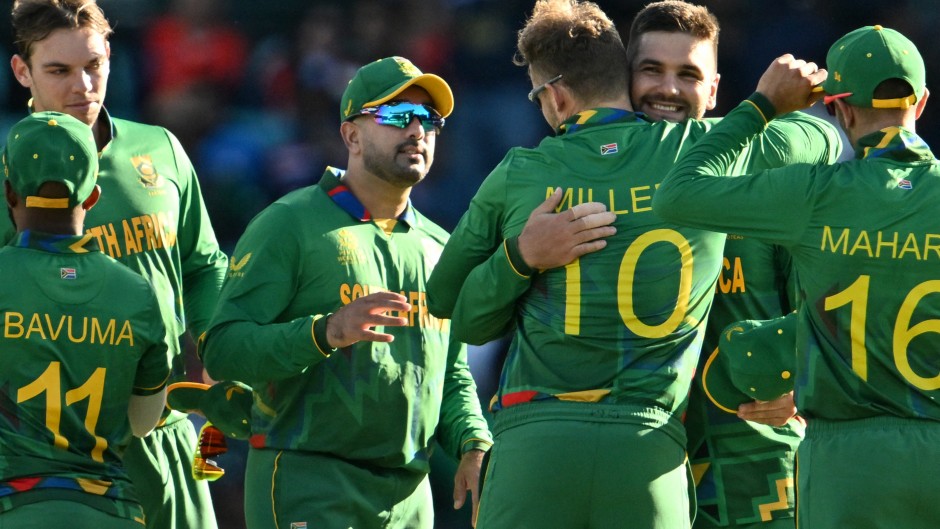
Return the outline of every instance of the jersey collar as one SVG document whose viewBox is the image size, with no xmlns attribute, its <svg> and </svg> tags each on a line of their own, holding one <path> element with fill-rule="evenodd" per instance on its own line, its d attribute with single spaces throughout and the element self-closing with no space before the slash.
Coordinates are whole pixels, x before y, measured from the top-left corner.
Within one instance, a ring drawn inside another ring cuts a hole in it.
<svg viewBox="0 0 940 529">
<path fill-rule="evenodd" d="M 647 122 L 643 118 L 641 114 L 621 109 L 611 108 L 595 108 L 582 111 L 571 116 L 561 124 L 556 132 L 557 135 L 570 134 L 586 128 L 613 123 L 632 122 Z"/>
<path fill-rule="evenodd" d="M 372 215 L 346 185 L 341 181 L 346 171 L 328 166 L 320 180 L 319 185 L 333 201 L 339 207 L 353 217 L 363 222 L 368 222 L 374 219 Z M 398 216 L 397 220 L 404 222 L 411 227 L 416 227 L 416 218 L 410 198 L 404 212 Z"/>
<path fill-rule="evenodd" d="M 902 162 L 932 161 L 936 159 L 927 144 L 914 132 L 899 126 L 885 128 L 862 137 L 858 141 L 858 146 L 855 153 L 855 159 L 884 158 Z"/>
<path fill-rule="evenodd" d="M 15 247 L 34 249 L 50 253 L 67 254 L 83 254 L 100 251 L 97 239 L 90 232 L 83 235 L 70 235 L 52 234 L 30 230 L 24 230 L 17 233 L 8 245 Z"/>
</svg>

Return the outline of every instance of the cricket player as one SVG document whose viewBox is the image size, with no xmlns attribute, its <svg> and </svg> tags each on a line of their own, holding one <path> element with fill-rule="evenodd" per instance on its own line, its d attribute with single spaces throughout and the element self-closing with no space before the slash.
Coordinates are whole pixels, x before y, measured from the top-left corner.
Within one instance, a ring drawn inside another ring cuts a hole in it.
<svg viewBox="0 0 940 529">
<path fill-rule="evenodd" d="M 697 512 L 694 529 L 723 528 L 793 529 L 795 525 L 794 462 L 796 448 L 803 437 L 804 423 L 795 413 L 791 395 L 768 402 L 748 402 L 732 408 L 714 403 L 703 390 L 702 377 L 707 360 L 715 353 L 722 330 L 733 321 L 774 319 L 790 312 L 796 307 L 796 278 L 791 272 L 791 258 L 785 248 L 730 231 L 726 237 L 720 273 L 706 327 L 704 345 L 691 390 L 685 421 L 689 456 L 696 487 Z M 636 110 L 658 120 L 679 121 L 704 118 L 706 111 L 715 107 L 719 79 L 717 64 L 719 24 L 707 7 L 678 0 L 667 0 L 648 4 L 634 18 L 627 47 L 631 63 L 631 99 Z M 837 143 L 830 150 L 828 163 L 834 163 L 842 150 Z M 749 172 L 770 167 L 752 163 Z"/>
<path fill-rule="evenodd" d="M 89 126 L 63 113 L 38 111 L 12 126 L 3 155 L 6 202 L 18 228 L 14 239 L 0 250 L 0 267 L 5 279 L 0 285 L 0 310 L 4 316 L 0 359 L 0 527 L 26 529 L 62 526 L 79 529 L 131 529 L 144 527 L 141 499 L 121 462 L 132 436 L 144 436 L 155 427 L 164 408 L 166 382 L 169 375 L 168 351 L 178 347 L 175 337 L 168 339 L 154 290 L 146 280 L 99 251 L 95 237 L 82 231 L 85 214 L 99 200 L 97 149 Z"/>
<path fill-rule="evenodd" d="M 681 421 L 720 264 L 724 235 L 666 225 L 653 215 L 649 206 L 656 188 L 679 154 L 711 128 L 709 122 L 651 123 L 629 110 L 627 54 L 614 25 L 594 3 L 571 0 L 540 0 L 519 35 L 519 66 L 527 66 L 533 87 L 530 96 L 557 134 L 532 149 L 514 148 L 485 180 L 449 241 L 429 283 L 430 307 L 437 316 L 453 315 L 454 333 L 472 343 L 482 343 L 512 328 L 516 329 L 493 402 L 495 439 L 484 488 L 478 528 L 527 527 L 619 527 L 628 519 L 631 527 L 682 528 L 690 526 L 685 433 Z M 524 226 L 545 212 L 543 202 L 549 194 L 560 200 L 561 216 L 589 231 L 596 228 L 588 202 L 600 200 L 615 217 L 616 234 L 605 238 L 605 247 L 559 268 L 545 269 L 527 258 L 527 246 L 553 246 L 552 241 L 527 242 Z M 828 159 L 834 129 L 821 120 L 795 115 L 754 142 L 739 160 L 739 171 L 750 164 Z M 572 487 L 572 483 L 589 483 L 588 488 Z"/>
<path fill-rule="evenodd" d="M 86 218 L 85 231 L 96 240 L 101 251 L 142 275 L 155 289 L 169 336 L 179 339 L 188 328 L 196 336 L 205 330 L 227 267 L 227 258 L 220 250 L 207 214 L 194 168 L 177 139 L 165 129 L 111 117 L 104 107 L 109 70 L 111 27 L 95 0 L 19 0 L 13 5 L 12 22 L 17 51 L 10 61 L 14 77 L 31 92 L 30 109 L 34 111 L 54 110 L 71 115 L 90 127 L 100 154 L 99 184 L 105 196 Z M 190 471 L 197 438 L 192 424 L 183 413 L 170 412 L 148 437 L 133 440 L 125 455 L 125 465 L 139 492 L 150 529 L 212 529 L 217 526 L 207 483 L 194 480 Z M 183 358 L 176 347 L 172 348 L 172 381 L 185 379 Z M 0 213 L 0 233 L 7 230 L 6 215 Z"/>
<path fill-rule="evenodd" d="M 318 184 L 285 195 L 254 218 L 237 244 L 215 316 L 201 348 L 208 372 L 215 379 L 244 381 L 254 389 L 245 496 L 248 528 L 329 527 L 432 529 L 434 519 L 428 475 L 432 441 L 460 462 L 455 478 L 454 501 L 459 508 L 470 490 L 475 513 L 481 457 L 492 443 L 466 360 L 466 346 L 452 338 L 449 321 L 431 316 L 426 307 L 426 284 L 448 234 L 417 211 L 409 200 L 411 189 L 425 178 L 434 160 L 436 140 L 455 104 L 451 89 L 441 77 L 423 73 L 404 57 L 387 57 L 361 67 L 347 85 L 340 109 L 340 132 L 350 154 L 346 171 L 328 166 Z"/>
<path fill-rule="evenodd" d="M 825 60 L 828 71 L 788 55 L 781 56 L 762 76 L 756 93 L 743 102 L 678 162 L 653 199 L 654 212 L 665 220 L 706 229 L 729 231 L 783 245 L 790 251 L 802 298 L 797 326 L 796 404 L 809 423 L 797 453 L 797 526 L 814 528 L 879 527 L 931 528 L 940 525 L 940 506 L 933 499 L 940 491 L 940 479 L 930 463 L 940 457 L 940 421 L 938 365 L 940 307 L 937 239 L 940 235 L 940 220 L 934 211 L 940 196 L 940 166 L 929 148 L 916 133 L 915 124 L 927 101 L 924 63 L 915 45 L 899 32 L 877 25 L 856 29 L 834 42 Z M 742 144 L 774 122 L 777 115 L 808 106 L 823 96 L 811 90 L 821 83 L 826 100 L 855 149 L 856 159 L 830 166 L 796 165 L 735 178 L 721 178 Z"/>
</svg>

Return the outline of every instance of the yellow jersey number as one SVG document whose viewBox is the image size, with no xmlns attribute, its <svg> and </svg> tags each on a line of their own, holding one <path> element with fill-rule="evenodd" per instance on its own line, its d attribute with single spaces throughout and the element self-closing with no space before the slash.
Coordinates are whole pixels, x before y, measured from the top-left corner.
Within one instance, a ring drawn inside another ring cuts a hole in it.
<svg viewBox="0 0 940 529">
<path fill-rule="evenodd" d="M 913 386 L 923 390 L 931 390 L 940 389 L 940 373 L 932 377 L 925 377 L 915 373 L 910 364 L 908 345 L 917 336 L 929 332 L 940 333 L 940 319 L 929 319 L 912 326 L 911 321 L 915 309 L 922 299 L 929 294 L 940 293 L 940 280 L 932 280 L 918 284 L 907 294 L 899 310 L 894 325 L 892 350 L 895 364 L 898 370 L 907 382 Z M 868 375 L 866 339 L 866 326 L 870 280 L 870 275 L 861 275 L 854 283 L 844 290 L 825 299 L 825 310 L 830 311 L 847 305 L 851 305 L 850 318 L 851 361 L 853 371 L 863 380 L 867 381 Z"/>
<path fill-rule="evenodd" d="M 46 393 L 45 426 L 53 434 L 55 447 L 65 450 L 69 445 L 69 440 L 60 433 L 61 414 L 63 406 L 61 380 L 61 363 L 53 360 L 40 376 L 30 383 L 17 390 L 17 403 L 22 403 Z M 96 462 L 104 462 L 103 453 L 108 445 L 107 440 L 94 434 L 100 414 L 105 382 L 106 369 L 99 366 L 80 387 L 65 391 L 64 406 L 70 406 L 82 400 L 88 399 L 87 413 L 84 423 L 85 428 L 95 441 L 95 445 L 90 455 Z"/>
<path fill-rule="evenodd" d="M 618 308 L 622 319 L 627 328 L 638 336 L 646 338 L 662 338 L 676 331 L 686 317 L 690 302 L 693 280 L 693 259 L 691 246 L 683 235 L 673 229 L 656 229 L 645 233 L 634 240 L 627 249 L 622 259 L 618 274 L 617 295 Z M 639 259 L 643 252 L 655 243 L 668 243 L 675 246 L 679 254 L 681 266 L 679 287 L 674 308 L 669 317 L 660 325 L 648 325 L 642 322 L 637 315 L 634 306 L 634 287 L 636 270 Z M 566 266 L 566 294 L 565 333 L 571 335 L 580 334 L 581 295 L 580 260 L 576 260 Z"/>
</svg>

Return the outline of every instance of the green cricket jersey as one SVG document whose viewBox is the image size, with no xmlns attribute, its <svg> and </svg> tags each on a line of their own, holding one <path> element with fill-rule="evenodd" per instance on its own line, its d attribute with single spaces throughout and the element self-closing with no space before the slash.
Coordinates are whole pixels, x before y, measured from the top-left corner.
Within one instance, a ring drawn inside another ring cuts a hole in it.
<svg viewBox="0 0 940 529">
<path fill-rule="evenodd" d="M 661 179 L 672 166 L 678 154 L 703 136 L 712 123 L 696 120 L 683 124 L 646 122 L 633 113 L 612 109 L 594 109 L 575 115 L 562 125 L 558 136 L 544 139 L 536 149 L 514 148 L 485 180 L 448 243 L 429 284 L 431 312 L 443 317 L 452 314 L 455 336 L 474 343 L 489 340 L 515 325 L 515 334 L 503 368 L 493 410 L 544 399 L 638 404 L 651 410 L 651 415 L 642 419 L 653 425 L 670 422 L 677 442 L 685 443 L 677 419 L 684 406 L 703 339 L 704 325 L 721 262 L 724 235 L 664 223 L 652 213 L 651 202 Z M 557 186 L 565 190 L 561 210 L 587 201 L 600 201 L 617 214 L 617 235 L 607 239 L 607 246 L 568 265 L 529 276 L 521 267 L 514 241 L 531 213 Z M 773 127 L 740 156 L 738 172 L 756 160 L 826 160 L 834 129 L 823 121 L 797 114 Z"/>
<path fill-rule="evenodd" d="M 700 377 L 694 377 L 685 421 L 690 462 L 695 480 L 698 511 L 694 527 L 733 527 L 787 518 L 792 528 L 794 513 L 793 458 L 804 431 L 804 423 L 795 417 L 782 427 L 775 427 L 739 419 L 733 410 L 720 408 L 707 397 Z M 791 312 L 796 296 L 789 253 L 781 247 L 733 233 L 727 236 L 721 270 L 716 286 L 714 301 L 708 318 L 703 353 L 700 358 L 697 373 L 702 374 L 706 363 L 717 346 L 720 332 L 732 322 L 749 319 L 770 319 Z"/>
<path fill-rule="evenodd" d="M 92 236 L 57 236 L 28 231 L 17 233 L 10 245 L 0 249 L 0 269 L 5 279 L 0 285 L 0 304 L 3 314 L 3 344 L 0 356 L 0 512 L 30 503 L 54 499 L 80 502 L 117 516 L 143 520 L 137 497 L 120 461 L 132 435 L 127 413 L 130 395 L 152 395 L 164 387 L 170 372 L 164 326 L 159 316 L 160 306 L 149 283 L 100 252 Z"/>
<path fill-rule="evenodd" d="M 195 336 L 206 330 L 227 266 L 227 258 L 220 250 L 208 217 L 193 166 L 177 139 L 166 129 L 110 117 L 103 110 L 100 121 L 109 124 L 111 139 L 100 153 L 98 183 L 102 190 L 102 199 L 87 213 L 84 230 L 95 238 L 102 251 L 143 276 L 155 288 L 167 329 L 168 340 L 175 342 L 189 326 Z M 183 379 L 183 359 L 177 354 L 173 359 L 174 380 Z M 0 233 L 14 233 L 6 211 L 0 213 Z M 175 411 L 170 423 L 186 416 Z M 168 350 L 180 352 L 175 345 Z"/>
<path fill-rule="evenodd" d="M 101 199 L 85 216 L 85 232 L 95 238 L 101 250 L 147 279 L 155 289 L 167 333 L 168 349 L 171 353 L 171 382 L 185 379 L 185 364 L 177 341 L 188 328 L 196 337 L 206 329 L 227 269 L 227 258 L 220 250 L 210 223 L 193 166 L 178 140 L 164 128 L 113 118 L 103 110 L 96 125 L 108 133 L 108 140 L 100 152 L 98 183 L 102 190 Z M 209 528 L 215 525 L 208 484 L 192 480 L 189 459 L 195 448 L 191 442 L 192 427 L 182 422 L 187 415 L 168 410 L 163 424 L 182 426 L 167 432 L 166 439 L 175 438 L 175 450 L 184 457 L 173 457 L 174 466 L 160 464 L 165 447 L 158 446 L 153 436 L 131 443 L 127 468 L 139 488 L 154 491 L 141 498 L 148 513 L 148 524 L 152 529 L 171 527 Z M 6 212 L 0 212 L 0 232 L 14 233 Z"/>
<path fill-rule="evenodd" d="M 786 246 L 791 253 L 801 292 L 799 325 L 797 335 L 797 375 L 795 386 L 797 406 L 807 418 L 852 419 L 883 415 L 940 420 L 940 363 L 936 351 L 940 350 L 940 268 L 940 218 L 933 212 L 940 197 L 940 167 L 925 143 L 911 131 L 893 126 L 859 139 L 855 160 L 830 166 L 797 165 L 732 179 L 720 177 L 739 150 L 739 145 L 764 128 L 766 122 L 756 106 L 767 103 L 758 93 L 729 114 L 703 142 L 681 159 L 654 199 L 655 211 L 668 220 L 707 229 L 728 230 Z M 764 109 L 763 115 L 773 115 L 772 109 Z"/>
<path fill-rule="evenodd" d="M 287 194 L 253 219 L 237 246 L 202 353 L 209 373 L 215 378 L 247 381 L 254 389 L 251 445 L 255 447 L 316 452 L 381 467 L 404 468 L 426 474 L 431 441 L 435 438 L 448 453 L 457 457 L 470 448 L 489 446 L 490 438 L 466 359 L 466 346 L 451 338 L 450 321 L 434 317 L 427 311 L 425 284 L 447 238 L 446 232 L 409 206 L 401 217 L 390 222 L 375 221 L 342 181 L 342 171 L 328 168 L 319 184 Z M 326 348 L 324 316 L 361 296 L 380 291 L 400 292 L 412 306 L 406 327 L 378 328 L 394 336 L 392 343 L 361 342 L 334 352 Z"/>
</svg>

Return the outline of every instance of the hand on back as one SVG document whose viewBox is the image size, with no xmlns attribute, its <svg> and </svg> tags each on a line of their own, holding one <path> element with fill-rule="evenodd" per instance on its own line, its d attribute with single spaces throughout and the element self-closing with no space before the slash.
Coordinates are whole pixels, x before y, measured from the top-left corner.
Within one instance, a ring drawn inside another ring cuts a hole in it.
<svg viewBox="0 0 940 529">
<path fill-rule="evenodd" d="M 562 198 L 562 190 L 559 188 L 531 213 L 519 237 L 519 249 L 525 262 L 533 269 L 543 270 L 565 266 L 583 255 L 600 250 L 606 246 L 605 238 L 616 234 L 616 228 L 610 225 L 616 220 L 616 214 L 608 211 L 604 204 L 597 202 L 591 202 L 580 204 L 560 213 L 554 213 Z"/>
</svg>

